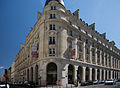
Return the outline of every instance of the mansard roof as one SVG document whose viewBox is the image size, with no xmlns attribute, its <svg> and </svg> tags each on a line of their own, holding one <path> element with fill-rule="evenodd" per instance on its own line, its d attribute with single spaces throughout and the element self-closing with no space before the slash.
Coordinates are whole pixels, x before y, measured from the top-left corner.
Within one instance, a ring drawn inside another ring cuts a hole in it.
<svg viewBox="0 0 120 88">
<path fill-rule="evenodd" d="M 62 5 L 65 6 L 64 4 L 64 0 L 46 0 L 45 6 L 51 1 L 56 1 Z"/>
</svg>

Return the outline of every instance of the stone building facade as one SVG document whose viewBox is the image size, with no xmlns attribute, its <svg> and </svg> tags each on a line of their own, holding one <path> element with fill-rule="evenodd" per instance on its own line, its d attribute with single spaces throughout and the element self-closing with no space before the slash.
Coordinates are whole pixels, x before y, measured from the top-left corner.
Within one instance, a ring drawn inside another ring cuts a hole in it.
<svg viewBox="0 0 120 88">
<path fill-rule="evenodd" d="M 101 34 L 96 31 L 95 29 L 95 25 L 94 23 L 90 25 L 89 25 L 80 19 L 79 18 L 79 10 L 77 10 L 73 13 L 69 12 L 71 11 L 65 9 L 64 1 L 62 0 L 47 0 L 43 10 L 43 13 L 38 12 L 38 18 L 36 23 L 26 38 L 25 44 L 21 44 L 21 48 L 19 52 L 15 57 L 15 69 L 14 74 L 15 78 L 15 82 L 21 82 L 30 81 L 34 82 L 39 85 L 47 85 L 56 84 L 56 81 L 59 81 L 59 84 L 62 85 L 70 84 L 74 84 L 76 80 L 81 81 L 79 82 L 84 82 L 88 80 L 105 80 L 111 78 L 117 79 L 120 75 L 120 51 L 119 49 L 115 47 L 115 45 L 114 41 L 110 41 L 106 39 L 106 33 Z"/>
</svg>

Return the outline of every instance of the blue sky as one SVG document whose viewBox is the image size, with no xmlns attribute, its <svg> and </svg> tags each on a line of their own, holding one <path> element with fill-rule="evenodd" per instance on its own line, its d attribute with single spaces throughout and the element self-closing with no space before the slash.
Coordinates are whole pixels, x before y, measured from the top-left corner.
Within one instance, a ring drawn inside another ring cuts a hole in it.
<svg viewBox="0 0 120 88">
<path fill-rule="evenodd" d="M 3 72 L 3 69 L 10 67 L 12 63 L 14 60 L 15 55 L 19 52 L 20 47 L 20 43 L 24 43 L 25 41 L 25 36 L 30 32 L 30 28 L 33 27 L 36 22 L 37 18 L 37 13 L 38 11 L 42 12 L 44 6 L 45 0 L 0 0 L 0 70 L 0 76 Z M 64 0 L 65 2 L 66 9 L 72 10 L 70 11 L 73 12 L 78 9 L 80 9 L 80 18 L 82 18 L 86 23 L 91 24 L 95 22 L 96 24 L 96 30 L 101 33 L 107 32 L 107 39 L 111 40 L 109 41 L 114 40 L 116 43 L 116 45 L 119 49 L 120 47 L 120 36 L 119 38 L 120 32 L 120 0 Z M 1 68 L 1 67 L 5 67 L 3 68 Z"/>
</svg>

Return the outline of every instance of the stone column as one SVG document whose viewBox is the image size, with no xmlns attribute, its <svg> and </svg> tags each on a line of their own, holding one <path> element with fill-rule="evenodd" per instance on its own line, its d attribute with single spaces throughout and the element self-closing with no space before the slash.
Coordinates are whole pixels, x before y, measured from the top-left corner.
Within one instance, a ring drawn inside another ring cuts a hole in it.
<svg viewBox="0 0 120 88">
<path fill-rule="evenodd" d="M 109 79 L 109 70 L 107 70 L 107 79 Z"/>
<path fill-rule="evenodd" d="M 78 48 L 77 43 L 77 38 L 75 38 L 75 59 L 77 59 L 77 53 L 78 51 L 77 48 L 78 50 L 77 46 Z"/>
<path fill-rule="evenodd" d="M 70 64 L 68 64 L 63 68 L 62 72 L 62 76 L 61 85 L 66 86 L 64 85 L 68 84 L 68 65 Z"/>
<path fill-rule="evenodd" d="M 113 71 L 111 71 L 111 77 L 109 78 L 113 79 Z"/>
<path fill-rule="evenodd" d="M 90 68 L 89 80 L 92 80 L 92 68 Z"/>
<path fill-rule="evenodd" d="M 83 67 L 82 79 L 82 83 L 83 82 L 87 81 L 85 80 L 86 78 L 86 67 Z"/>
<path fill-rule="evenodd" d="M 77 76 L 78 66 L 75 66 L 75 70 L 74 77 L 74 83 L 77 79 Z"/>
<path fill-rule="evenodd" d="M 85 49 L 86 43 L 84 41 L 83 46 L 83 62 L 87 61 L 86 60 L 86 50 Z"/>
<path fill-rule="evenodd" d="M 95 80 L 97 80 L 97 69 L 95 69 Z"/>
</svg>

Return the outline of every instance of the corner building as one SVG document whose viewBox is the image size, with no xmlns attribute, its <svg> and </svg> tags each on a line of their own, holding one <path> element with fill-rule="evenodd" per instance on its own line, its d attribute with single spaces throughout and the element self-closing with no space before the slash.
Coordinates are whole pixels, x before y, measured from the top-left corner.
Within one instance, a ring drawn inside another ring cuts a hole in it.
<svg viewBox="0 0 120 88">
<path fill-rule="evenodd" d="M 62 0 L 47 0 L 44 7 L 43 13 L 38 12 L 38 18 L 36 23 L 26 38 L 25 44 L 21 44 L 21 48 L 18 54 L 16 55 L 15 60 L 15 82 L 21 82 L 30 81 L 34 82 L 38 85 L 49 85 L 56 84 L 56 81 L 59 81 L 59 84 L 64 86 L 67 84 L 74 84 L 76 80 L 83 82 L 90 80 L 105 80 L 111 78 L 112 78 L 116 79 L 120 77 L 120 51 L 119 49 L 115 47 L 115 45 L 114 41 L 110 41 L 106 39 L 106 33 L 101 34 L 96 31 L 95 29 L 95 25 L 94 23 L 90 25 L 89 25 L 80 19 L 79 18 L 79 10 L 77 10 L 73 13 L 69 12 L 71 11 L 65 9 L 64 1 Z M 33 44 L 35 44 L 36 48 L 34 47 L 36 49 L 33 49 Z M 36 50 L 36 54 L 32 52 Z"/>
</svg>

